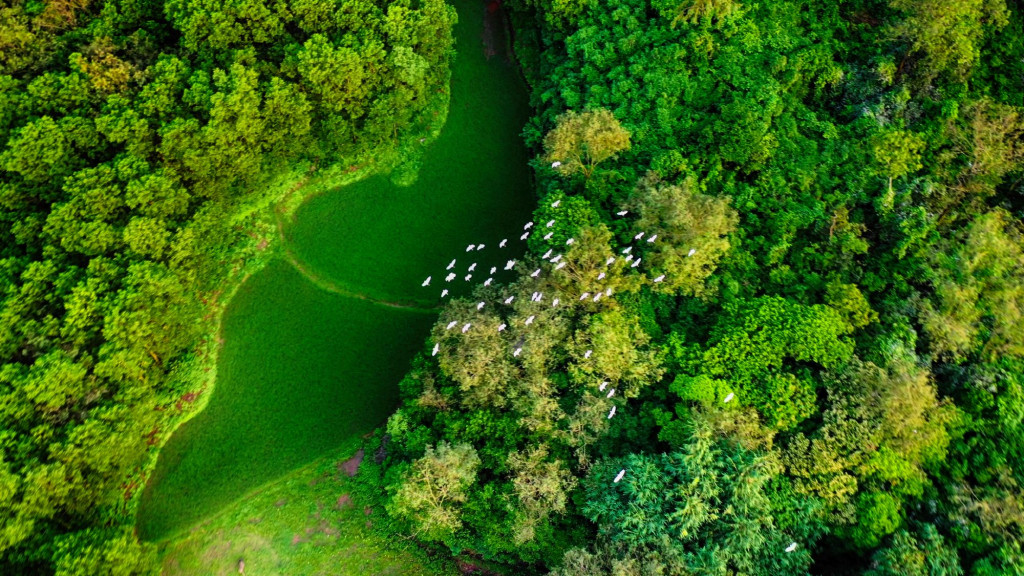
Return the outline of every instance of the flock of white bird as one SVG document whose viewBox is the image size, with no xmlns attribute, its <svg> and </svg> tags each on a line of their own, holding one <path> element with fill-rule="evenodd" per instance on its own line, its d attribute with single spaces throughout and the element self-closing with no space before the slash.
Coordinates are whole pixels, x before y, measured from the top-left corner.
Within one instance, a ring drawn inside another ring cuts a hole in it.
<svg viewBox="0 0 1024 576">
<path fill-rule="evenodd" d="M 542 255 L 542 259 L 554 265 L 553 270 L 559 270 L 566 265 L 562 254 L 554 254 L 554 249 L 549 249 Z M 611 297 L 613 293 L 611 286 L 593 293 L 582 292 L 579 301 L 590 299 L 597 303 L 603 297 Z M 626 261 L 632 269 L 638 268 L 643 258 L 632 256 L 633 245 L 620 251 Z M 531 221 L 523 225 L 524 232 L 520 237 L 520 241 L 527 241 L 535 224 Z M 485 244 L 469 244 L 466 249 L 466 253 L 484 250 Z M 491 267 L 489 272 L 490 276 L 483 282 L 483 286 L 490 286 L 494 280 L 493 275 L 497 271 L 497 267 Z M 469 282 L 478 263 L 472 262 L 468 268 L 464 281 Z M 614 478 L 613 483 L 619 483 L 628 472 L 622 468 Z M 534 291 L 530 301 L 543 302 L 543 293 Z M 512 270 L 517 261 L 510 258 L 503 267 L 505 271 Z M 523 347 L 520 342 L 513 350 L 513 357 L 519 357 Z M 658 239 L 658 233 L 646 237 L 646 243 L 653 244 Z M 531 325 L 535 321 L 536 315 L 530 315 L 524 322 L 525 327 Z M 457 277 L 456 273 L 450 272 L 444 278 L 444 282 L 450 282 Z M 461 329 L 461 333 L 467 333 L 472 327 L 472 322 L 466 322 Z M 784 551 L 788 553 L 795 551 L 798 545 L 793 541 Z M 542 268 L 538 268 L 530 273 L 530 277 L 537 278 L 542 274 Z M 606 260 L 605 267 L 611 266 L 618 259 L 614 255 Z M 633 239 L 638 242 L 644 240 L 645 232 L 638 232 Z M 614 404 L 607 415 L 607 419 L 613 418 L 617 412 Z M 445 270 L 450 271 L 456 266 L 457 259 L 453 258 Z M 665 280 L 666 276 L 662 274 L 652 279 L 656 284 Z M 446 326 L 446 330 L 450 330 L 458 326 L 458 321 L 452 321 Z M 432 355 L 436 355 L 440 350 L 440 343 L 435 343 L 432 350 Z M 603 392 L 610 383 L 604 380 L 599 386 L 599 391 Z M 734 399 L 735 395 L 730 393 L 724 398 L 723 403 L 727 403 Z M 552 228 L 557 220 L 552 219 L 545 223 L 545 228 Z M 422 283 L 423 288 L 430 285 L 432 277 L 428 276 Z M 506 305 L 511 304 L 515 297 L 511 295 L 502 302 Z M 552 300 L 552 307 L 557 307 L 561 300 L 555 296 Z M 497 327 L 498 333 L 507 329 L 507 324 L 502 323 Z M 589 359 L 594 351 L 587 349 L 584 354 L 584 359 Z M 611 399 L 615 393 L 615 388 L 611 388 L 605 397 Z M 498 246 L 504 249 L 507 245 L 508 239 L 502 239 Z M 487 305 L 482 301 L 475 306 L 478 312 Z M 628 210 L 617 211 L 617 216 L 622 217 L 628 215 Z M 575 238 L 569 238 L 565 243 L 568 247 L 575 243 Z M 691 257 L 697 252 L 696 248 L 691 248 L 686 256 Z M 442 289 L 441 298 L 449 296 L 449 289 Z M 549 232 L 544 235 L 544 240 L 550 240 L 553 236 L 553 232 Z M 551 208 L 559 208 L 561 200 L 551 203 Z M 603 280 L 607 275 L 602 270 L 596 279 Z M 551 166 L 556 168 L 561 164 L 557 162 Z"/>
</svg>

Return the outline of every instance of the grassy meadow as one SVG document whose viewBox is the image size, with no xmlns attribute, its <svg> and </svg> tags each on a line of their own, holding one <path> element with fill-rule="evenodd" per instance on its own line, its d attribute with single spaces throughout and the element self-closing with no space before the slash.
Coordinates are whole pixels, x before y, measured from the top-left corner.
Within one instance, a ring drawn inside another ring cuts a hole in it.
<svg viewBox="0 0 1024 576">
<path fill-rule="evenodd" d="M 342 468 L 342 459 L 328 457 L 294 472 L 265 489 L 249 495 L 243 500 L 193 527 L 176 539 L 162 545 L 162 573 L 166 576 L 206 575 L 225 576 L 239 573 L 239 561 L 245 561 L 245 574 L 265 576 L 297 576 L 314 575 L 359 576 L 370 574 L 397 576 L 446 575 L 455 573 L 451 566 L 436 559 L 432 560 L 410 542 L 385 545 L 371 528 L 381 513 L 363 500 Z M 349 456 L 352 450 L 337 452 L 342 458 Z"/>
</svg>

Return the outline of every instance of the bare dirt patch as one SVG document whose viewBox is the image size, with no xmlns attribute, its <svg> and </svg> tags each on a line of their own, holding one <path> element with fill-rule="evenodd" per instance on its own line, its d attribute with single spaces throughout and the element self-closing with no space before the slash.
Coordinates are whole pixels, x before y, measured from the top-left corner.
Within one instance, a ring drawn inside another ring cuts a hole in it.
<svg viewBox="0 0 1024 576">
<path fill-rule="evenodd" d="M 364 450 L 360 447 L 352 457 L 338 465 L 339 471 L 344 472 L 347 476 L 351 477 L 355 476 L 364 457 Z"/>
</svg>

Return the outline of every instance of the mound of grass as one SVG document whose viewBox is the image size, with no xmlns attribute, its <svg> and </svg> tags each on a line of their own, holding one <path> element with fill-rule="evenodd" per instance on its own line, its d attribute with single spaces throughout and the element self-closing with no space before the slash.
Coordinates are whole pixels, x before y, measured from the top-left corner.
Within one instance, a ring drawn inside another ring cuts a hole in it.
<svg viewBox="0 0 1024 576">
<path fill-rule="evenodd" d="M 164 576 L 225 575 L 239 574 L 239 561 L 245 562 L 245 574 L 301 576 L 310 575 L 362 576 L 367 574 L 407 576 L 456 574 L 453 566 L 442 558 L 431 558 L 408 541 L 386 541 L 369 527 L 380 517 L 380 511 L 364 502 L 353 482 L 343 470 L 343 459 L 327 458 L 297 471 L 231 505 L 219 514 L 159 545 Z"/>
</svg>

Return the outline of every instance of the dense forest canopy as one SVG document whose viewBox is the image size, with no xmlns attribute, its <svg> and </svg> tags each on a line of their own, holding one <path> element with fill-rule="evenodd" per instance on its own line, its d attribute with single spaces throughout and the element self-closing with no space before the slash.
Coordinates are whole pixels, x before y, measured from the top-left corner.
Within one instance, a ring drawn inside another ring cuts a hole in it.
<svg viewBox="0 0 1024 576">
<path fill-rule="evenodd" d="M 441 353 L 419 359 L 403 385 L 406 400 L 385 429 L 389 457 L 381 471 L 393 516 L 418 538 L 476 558 L 562 576 L 604 574 L 1010 574 L 1024 572 L 1023 468 L 1024 239 L 1021 221 L 1024 67 L 1020 5 L 1002 2 L 886 1 L 584 0 L 577 2 L 513 2 L 517 52 L 532 88 L 535 116 L 524 135 L 537 152 L 538 222 L 558 219 L 553 239 L 532 238 L 534 252 L 562 251 L 567 237 L 579 240 L 564 253 L 570 267 L 475 297 L 490 301 L 516 294 L 512 306 L 475 315 L 469 302 L 448 305 L 432 335 Z M 448 333 L 445 323 L 473 315 L 483 335 Z M 567 301 L 555 311 L 526 297 L 538 291 Z M 596 304 L 576 297 L 609 286 L 615 295 Z M 622 267 L 623 252 L 630 249 L 644 267 Z"/>
<path fill-rule="evenodd" d="M 1024 16 L 1019 2 L 999 0 L 670 0 L 512 0 L 516 53 L 531 88 L 535 115 L 523 134 L 536 156 L 537 222 L 555 221 L 546 239 L 534 233 L 519 279 L 448 303 L 402 384 L 403 402 L 376 437 L 363 473 L 389 513 L 382 529 L 508 572 L 575 575 L 736 574 L 1002 575 L 1024 573 L 1024 203 Z M 181 397 L 196 390 L 209 359 L 218 298 L 260 254 L 250 232 L 265 211 L 314 171 L 365 157 L 400 158 L 402 144 L 429 123 L 446 89 L 454 12 L 441 1 L 14 0 L 0 7 L 0 477 L 0 572 L 16 574 L 139 574 L 153 572 L 154 550 L 131 531 L 134 491 Z M 472 316 L 473 330 L 449 329 Z"/>
</svg>

